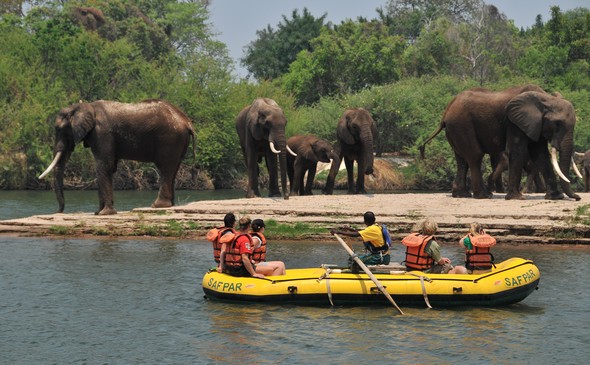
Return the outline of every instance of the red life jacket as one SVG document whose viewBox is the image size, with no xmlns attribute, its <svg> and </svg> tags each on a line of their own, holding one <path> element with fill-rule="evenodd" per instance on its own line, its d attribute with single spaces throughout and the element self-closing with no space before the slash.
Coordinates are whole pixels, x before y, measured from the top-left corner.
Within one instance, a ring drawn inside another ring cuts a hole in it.
<svg viewBox="0 0 590 365">
<path fill-rule="evenodd" d="M 218 263 L 220 262 L 221 247 L 223 243 L 231 243 L 235 237 L 236 233 L 235 229 L 231 227 L 217 227 L 212 229 L 207 232 L 207 240 L 211 241 L 213 245 L 214 260 Z"/>
<path fill-rule="evenodd" d="M 429 241 L 435 237 L 433 236 L 425 236 L 418 233 L 412 233 L 402 239 L 402 244 L 406 245 L 406 256 L 405 263 L 407 268 L 415 270 L 423 271 L 432 267 L 434 263 L 434 259 L 425 252 L 425 249 Z"/>
<path fill-rule="evenodd" d="M 490 235 L 484 233 L 476 236 L 469 234 L 462 239 L 469 237 L 472 245 L 472 250 L 466 250 L 465 266 L 469 270 L 487 270 L 494 266 L 494 258 L 489 249 L 496 244 L 496 240 Z"/>
<path fill-rule="evenodd" d="M 253 253 L 251 257 L 253 264 L 257 264 L 266 260 L 266 252 L 267 248 L 266 243 L 266 239 L 264 235 L 260 232 L 251 232 L 250 235 L 253 236 L 260 238 L 261 242 L 261 245 L 253 250 Z"/>
<path fill-rule="evenodd" d="M 238 268 L 243 266 L 242 256 L 239 250 L 236 246 L 236 243 L 241 236 L 246 236 L 252 246 L 253 242 L 250 234 L 244 233 L 238 233 L 233 241 L 226 249 L 224 259 L 225 267 Z"/>
</svg>

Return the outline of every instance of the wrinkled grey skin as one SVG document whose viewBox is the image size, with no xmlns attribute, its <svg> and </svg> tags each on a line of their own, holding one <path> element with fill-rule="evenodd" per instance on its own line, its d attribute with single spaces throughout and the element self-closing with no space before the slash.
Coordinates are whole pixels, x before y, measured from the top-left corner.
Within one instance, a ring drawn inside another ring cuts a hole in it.
<svg viewBox="0 0 590 365">
<path fill-rule="evenodd" d="M 95 158 L 99 200 L 99 208 L 96 214 L 103 215 L 116 214 L 113 197 L 113 177 L 119 160 L 124 159 L 155 163 L 160 175 L 160 187 L 158 195 L 152 206 L 158 208 L 174 206 L 174 185 L 177 171 L 191 139 L 195 136 L 190 119 L 179 109 L 164 100 L 148 100 L 134 104 L 129 104 L 102 100 L 89 103 L 76 103 L 60 110 L 55 120 L 55 136 L 54 155 L 61 151 L 62 156 L 55 167 L 54 176 L 54 186 L 59 206 L 59 212 L 63 212 L 65 205 L 63 190 L 64 173 L 66 164 L 77 143 L 83 142 L 84 147 L 90 148 Z"/>
<path fill-rule="evenodd" d="M 531 160 L 528 160 L 524 166 L 524 170 L 527 174 L 526 183 L 526 191 L 530 193 L 546 193 L 546 186 L 543 177 L 542 177 L 538 168 Z M 488 184 L 489 191 L 494 191 L 494 181 L 496 184 L 496 192 L 504 193 L 503 184 L 502 173 L 508 170 L 508 155 L 504 152 L 501 156 L 500 160 L 496 168 L 489 177 Z M 502 190 L 497 189 L 498 186 L 502 186 Z"/>
<path fill-rule="evenodd" d="M 289 199 L 289 192 L 287 188 L 287 173 L 285 128 L 287 121 L 282 110 L 274 100 L 267 98 L 258 98 L 250 105 L 242 109 L 236 119 L 236 127 L 245 161 L 248 179 L 246 198 L 260 197 L 258 180 L 259 172 L 258 164 L 264 156 L 269 175 L 269 197 L 281 196 L 278 183 L 277 158 L 280 166 L 282 190 L 284 199 Z M 274 144 L 276 150 L 281 151 L 278 155 L 270 150 L 270 142 Z"/>
<path fill-rule="evenodd" d="M 317 168 L 318 162 L 328 163 L 332 160 L 330 171 L 326 185 L 323 191 L 326 194 L 333 194 L 335 178 L 340 165 L 340 160 L 338 153 L 328 141 L 313 135 L 297 135 L 288 139 L 287 143 L 290 149 L 298 155 L 296 157 L 290 154 L 287 154 L 288 173 L 291 187 L 291 194 L 298 195 L 312 195 L 312 188 Z M 306 182 L 304 185 L 304 177 L 307 172 Z"/>
<path fill-rule="evenodd" d="M 481 88 L 473 88 L 459 93 L 447 106 L 438 129 L 421 145 L 420 149 L 423 157 L 425 145 L 444 129 L 449 143 L 454 152 L 457 165 L 457 171 L 452 187 L 452 197 L 471 197 L 472 195 L 467 185 L 467 172 L 469 169 L 471 180 L 471 188 L 474 198 L 480 199 L 487 198 L 492 198 L 492 194 L 484 183 L 481 168 L 484 155 L 489 154 L 493 172 L 495 170 L 505 149 L 507 125 L 506 118 L 506 105 L 513 97 L 524 92 L 531 91 L 544 91 L 536 85 L 523 85 L 497 92 Z M 496 191 L 502 191 L 502 185 L 496 180 Z"/>
<path fill-rule="evenodd" d="M 347 109 L 340 119 L 337 126 L 337 140 L 339 145 L 340 155 L 340 159 L 344 161 L 347 172 L 348 190 L 348 194 L 366 194 L 365 183 L 365 175 L 369 175 L 373 173 L 374 153 L 374 144 L 378 137 L 378 133 L 376 125 L 369 112 L 362 108 Z M 354 170 L 353 172 L 354 160 L 358 163 L 356 186 L 354 182 Z"/>
<path fill-rule="evenodd" d="M 574 161 L 582 165 L 582 174 L 584 182 L 585 192 L 590 191 L 590 149 L 584 153 L 580 153 L 576 152 L 574 154 Z"/>
<path fill-rule="evenodd" d="M 569 172 L 574 150 L 574 129 L 576 122 L 575 112 L 571 103 L 563 98 L 545 93 L 531 91 L 520 94 L 509 101 L 506 107 L 508 122 L 506 149 L 509 159 L 509 179 L 506 199 L 524 199 L 520 189 L 520 183 L 523 167 L 529 158 L 535 163 L 541 172 L 547 185 L 546 199 L 563 199 L 563 193 L 558 191 L 557 180 L 551 162 L 548 147 L 556 148 L 559 154 L 559 170 L 570 180 Z M 560 184 L 567 196 L 576 200 L 582 199 L 574 193 L 569 183 L 561 178 Z"/>
</svg>

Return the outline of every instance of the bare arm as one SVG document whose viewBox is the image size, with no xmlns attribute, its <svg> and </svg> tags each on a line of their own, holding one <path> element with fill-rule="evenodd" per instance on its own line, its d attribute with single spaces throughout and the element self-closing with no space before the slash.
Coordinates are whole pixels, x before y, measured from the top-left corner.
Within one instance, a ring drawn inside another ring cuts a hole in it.
<svg viewBox="0 0 590 365">
<path fill-rule="evenodd" d="M 217 268 L 217 271 L 221 273 L 225 268 L 225 252 L 227 247 L 226 243 L 223 243 L 220 250 L 220 262 Z"/>
</svg>

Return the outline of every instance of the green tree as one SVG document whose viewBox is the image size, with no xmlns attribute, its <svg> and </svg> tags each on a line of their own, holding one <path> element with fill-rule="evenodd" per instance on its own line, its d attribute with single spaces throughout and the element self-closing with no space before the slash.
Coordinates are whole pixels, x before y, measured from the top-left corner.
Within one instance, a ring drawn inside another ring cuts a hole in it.
<svg viewBox="0 0 590 365">
<path fill-rule="evenodd" d="M 278 24 L 276 32 L 269 24 L 265 29 L 257 31 L 257 39 L 250 43 L 247 47 L 245 56 L 241 60 L 241 64 L 246 67 L 250 74 L 259 80 L 272 80 L 284 74 L 289 70 L 289 66 L 296 58 L 297 54 L 301 51 L 310 49 L 310 41 L 318 36 L 323 26 L 327 13 L 316 19 L 305 7 L 301 16 L 297 9 L 293 10 L 290 19 L 283 15 L 283 20 Z"/>
<path fill-rule="evenodd" d="M 301 51 L 296 60 L 291 66 L 289 73 L 284 76 L 283 80 L 286 90 L 295 94 L 299 104 L 310 104 L 318 101 L 320 97 L 359 91 L 372 85 L 380 85 L 398 80 L 401 75 L 401 56 L 406 45 L 401 37 L 389 35 L 388 30 L 384 25 L 376 21 L 366 22 L 355 22 L 348 20 L 332 29 L 324 28 L 320 36 L 312 41 L 312 51 Z"/>
</svg>

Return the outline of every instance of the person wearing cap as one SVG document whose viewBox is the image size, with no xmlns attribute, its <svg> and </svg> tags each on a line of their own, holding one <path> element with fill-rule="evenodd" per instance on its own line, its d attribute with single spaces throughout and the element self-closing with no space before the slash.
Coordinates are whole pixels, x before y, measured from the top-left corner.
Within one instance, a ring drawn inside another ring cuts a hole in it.
<svg viewBox="0 0 590 365">
<path fill-rule="evenodd" d="M 250 233 L 253 243 L 253 252 L 251 258 L 257 273 L 267 276 L 285 275 L 286 271 L 285 264 L 281 261 L 266 261 L 266 256 L 267 248 L 266 239 L 264 235 L 265 225 L 264 221 L 261 219 L 254 219 L 251 224 L 252 231 Z"/>
<path fill-rule="evenodd" d="M 376 223 L 376 219 L 374 213 L 370 211 L 364 213 L 363 218 L 366 228 L 361 230 L 357 230 L 350 228 L 334 229 L 330 230 L 331 234 L 339 234 L 351 237 L 361 237 L 364 245 L 367 251 L 367 254 L 358 256 L 366 265 L 388 265 L 390 262 L 390 252 L 389 247 L 385 241 L 383 234 L 382 227 Z"/>
</svg>

